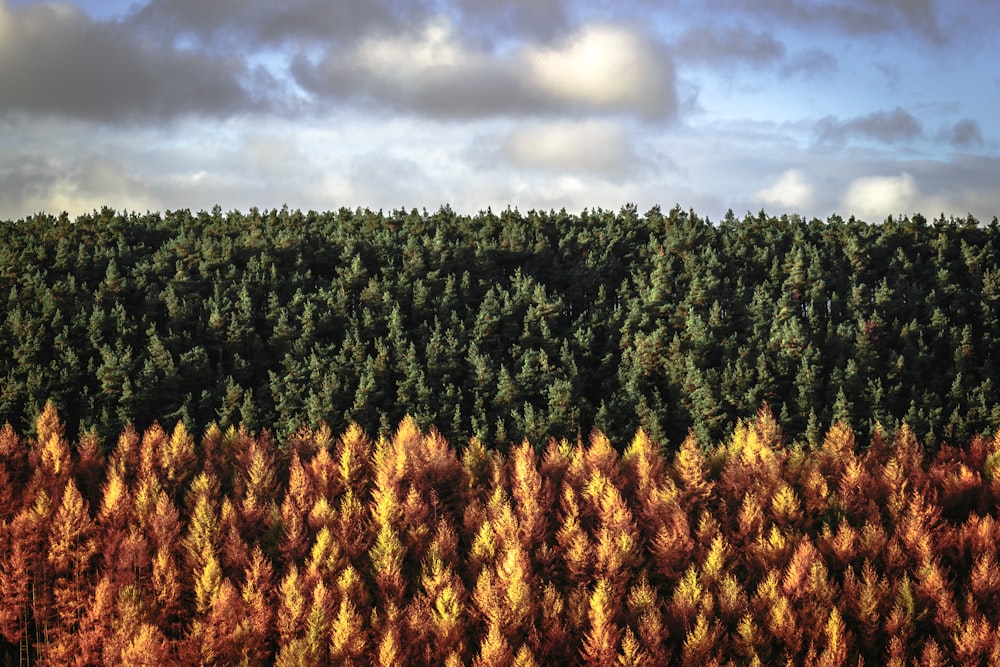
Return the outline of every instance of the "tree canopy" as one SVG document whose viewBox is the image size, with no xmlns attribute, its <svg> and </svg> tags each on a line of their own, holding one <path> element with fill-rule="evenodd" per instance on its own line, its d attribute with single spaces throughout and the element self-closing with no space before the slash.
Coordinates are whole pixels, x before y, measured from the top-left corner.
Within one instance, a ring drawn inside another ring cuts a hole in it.
<svg viewBox="0 0 1000 667">
<path fill-rule="evenodd" d="M 355 421 L 370 433 L 387 433 L 407 414 L 459 444 L 472 434 L 489 446 L 585 435 L 595 426 L 620 443 L 641 427 L 659 441 L 676 448 L 691 429 L 702 444 L 718 439 L 765 403 L 777 414 L 789 439 L 816 443 L 820 433 L 841 418 L 865 437 L 879 423 L 891 430 L 906 422 L 925 442 L 960 441 L 1000 420 L 993 369 L 1000 354 L 998 227 L 973 220 L 905 218 L 870 225 L 856 220 L 728 215 L 716 224 L 679 208 L 644 213 L 628 205 L 619 211 L 537 212 L 379 211 L 174 211 L 140 214 L 103 209 L 74 219 L 41 215 L 0 224 L 0 299 L 6 312 L 0 331 L 0 419 L 29 430 L 47 398 L 55 401 L 72 435 L 93 429 L 105 443 L 127 422 L 143 430 L 155 420 L 183 420 L 194 433 L 212 424 L 270 428 L 282 437 L 324 421 L 338 430 Z"/>
<path fill-rule="evenodd" d="M 702 448 L 692 434 L 671 454 L 640 430 L 627 443 L 614 443 L 597 430 L 585 440 L 551 440 L 540 449 L 527 440 L 501 454 L 473 438 L 459 452 L 434 429 L 423 431 L 407 416 L 390 435 L 370 438 L 355 424 L 338 435 L 327 426 L 299 429 L 284 442 L 240 428 L 211 428 L 195 440 L 181 421 L 140 431 L 126 426 L 106 456 L 92 441 L 70 441 L 51 401 L 28 437 L 5 425 L 0 434 L 0 664 L 287 665 L 637 665 L 980 665 L 1000 662 L 999 474 L 1000 437 L 979 438 L 930 454 L 906 425 L 891 434 L 878 429 L 865 442 L 841 421 L 825 431 L 817 448 L 789 445 L 769 410 L 737 424 L 728 438 Z"/>
</svg>

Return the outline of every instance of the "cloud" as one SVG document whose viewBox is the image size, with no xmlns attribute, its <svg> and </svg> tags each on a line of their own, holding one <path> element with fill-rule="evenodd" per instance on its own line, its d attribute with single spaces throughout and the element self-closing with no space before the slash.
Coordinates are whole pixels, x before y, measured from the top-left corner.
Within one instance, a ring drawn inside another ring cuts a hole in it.
<svg viewBox="0 0 1000 667">
<path fill-rule="evenodd" d="M 781 74 L 786 77 L 799 76 L 807 78 L 836 71 L 838 66 L 837 61 L 833 56 L 825 51 L 813 49 L 802 52 L 790 56 L 781 69 Z"/>
<path fill-rule="evenodd" d="M 953 147 L 965 149 L 977 147 L 983 145 L 983 136 L 978 122 L 972 119 L 964 119 L 959 121 L 952 126 L 945 128 L 941 133 L 942 138 L 950 143 Z"/>
<path fill-rule="evenodd" d="M 90 156 L 79 163 L 66 177 L 56 182 L 48 195 L 55 210 L 95 210 L 114 202 L 116 208 L 138 210 L 156 209 L 159 203 L 141 180 L 125 166 L 110 158 Z"/>
<path fill-rule="evenodd" d="M 330 194 L 342 199 L 347 199 L 356 205 L 369 205 L 373 202 L 386 202 L 386 208 L 422 206 L 433 208 L 452 200 L 451 193 L 442 190 L 441 185 L 427 173 L 424 165 L 417 159 L 387 155 L 383 153 L 365 153 L 352 159 L 348 170 L 329 172 L 326 185 Z M 434 193 L 435 197 L 429 197 L 429 193 Z"/>
<path fill-rule="evenodd" d="M 378 106 L 411 111 L 435 118 L 464 118 L 509 115 L 587 112 L 634 114 L 650 120 L 671 117 L 676 113 L 673 65 L 663 49 L 653 39 L 625 27 L 601 24 L 585 26 L 551 46 L 527 46 L 506 54 L 481 51 L 462 41 L 450 20 L 438 16 L 415 34 L 369 37 L 347 52 L 332 50 L 316 64 L 299 56 L 291 68 L 299 85 L 326 100 L 343 103 L 360 98 Z"/>
<path fill-rule="evenodd" d="M 202 47 L 223 44 L 228 48 L 240 48 L 247 44 L 258 47 L 261 43 L 271 45 L 311 40 L 327 43 L 331 40 L 351 39 L 376 30 L 401 30 L 412 20 L 421 21 L 426 12 L 422 2 L 381 0 L 284 0 L 277 2 L 270 0 L 152 0 L 130 15 L 129 24 L 147 34 L 172 39 L 182 36 L 190 36 L 200 41 Z"/>
<path fill-rule="evenodd" d="M 88 155 L 65 160 L 56 158 L 15 160 L 15 166 L 0 165 L 0 211 L 19 211 L 25 215 L 30 212 L 47 211 L 51 213 L 71 211 L 75 214 L 100 208 L 113 203 L 116 207 L 143 210 L 156 207 L 159 202 L 149 192 L 147 186 L 123 165 L 109 158 L 93 155 Z"/>
<path fill-rule="evenodd" d="M 461 15 L 464 29 L 476 31 L 477 27 L 487 34 L 523 34 L 544 38 L 550 38 L 565 28 L 570 20 L 564 0 L 506 0 L 500 3 L 493 0 L 457 0 L 455 4 Z"/>
<path fill-rule="evenodd" d="M 755 197 L 766 204 L 776 205 L 786 209 L 802 210 L 807 209 L 812 205 L 813 197 L 813 187 L 803 172 L 798 169 L 789 169 L 784 172 L 774 184 L 757 192 Z"/>
<path fill-rule="evenodd" d="M 42 157 L 30 155 L 16 155 L 9 165 L 0 164 L 0 211 L 5 212 L 0 215 L 14 215 L 19 216 L 48 209 L 52 210 L 47 197 L 56 179 L 50 161 Z"/>
<path fill-rule="evenodd" d="M 763 68 L 778 67 L 778 71 L 783 78 L 798 76 L 807 78 L 836 71 L 838 62 L 829 52 L 819 49 L 810 49 L 789 54 L 785 43 L 776 38 L 770 30 L 756 31 L 747 26 L 720 28 L 703 26 L 684 32 L 677 41 L 674 51 L 679 62 L 686 64 L 705 65 L 716 68 L 740 67 Z"/>
<path fill-rule="evenodd" d="M 867 22 L 883 30 L 892 29 L 895 22 L 900 22 L 915 33 L 924 37 L 931 41 L 941 43 L 945 42 L 945 35 L 940 23 L 934 0 L 857 0 L 858 9 L 865 8 L 850 16 L 849 27 L 856 32 L 865 31 Z"/>
<path fill-rule="evenodd" d="M 159 48 L 141 43 L 119 24 L 94 22 L 70 4 L 41 4 L 12 8 L 0 1 L 0 113 L 50 114 L 106 122 L 147 119 L 164 119 L 186 114 L 224 116 L 258 106 L 243 83 L 254 75 L 240 57 L 214 58 L 199 53 L 169 48 Z"/>
<path fill-rule="evenodd" d="M 915 179 L 908 173 L 904 172 L 897 176 L 874 176 L 858 178 L 851 182 L 844 197 L 844 209 L 854 215 L 871 219 L 880 219 L 889 215 L 906 214 L 916 211 L 915 205 L 919 195 Z"/>
<path fill-rule="evenodd" d="M 996 186 L 996 176 L 1000 171 L 1000 158 L 963 154 L 958 154 L 945 161 L 931 160 L 910 161 L 904 165 L 907 173 L 912 173 L 920 184 L 925 196 L 920 208 L 928 214 L 939 212 L 960 216 L 970 213 L 986 222 L 1000 215 L 1000 194 Z"/>
<path fill-rule="evenodd" d="M 714 65 L 742 65 L 754 67 L 770 66 L 784 58 L 786 50 L 784 44 L 777 40 L 768 32 L 755 32 L 744 25 L 718 30 L 707 26 L 689 31 L 682 35 L 677 44 L 677 55 L 684 61 Z"/>
<path fill-rule="evenodd" d="M 258 0 L 151 0 L 130 14 L 129 23 L 146 34 L 166 39 L 185 37 L 196 39 L 202 48 L 224 45 L 227 49 L 252 47 L 288 45 L 297 50 L 309 42 L 328 46 L 332 43 L 349 44 L 374 35 L 401 34 L 423 24 L 437 14 L 447 14 L 460 26 L 462 34 L 489 41 L 498 37 L 527 36 L 548 40 L 563 32 L 571 23 L 569 8 L 564 0 L 447 0 L 440 2 L 428 0 Z"/>
<path fill-rule="evenodd" d="M 840 121 L 832 117 L 826 117 L 817 124 L 818 139 L 824 143 L 842 143 L 856 137 L 884 143 L 898 143 L 919 138 L 924 133 L 921 123 L 907 111 L 897 107 L 891 112 L 880 111 L 845 121 Z"/>
<path fill-rule="evenodd" d="M 584 121 L 580 122 L 557 122 L 521 128 L 512 133 L 503 146 L 503 153 L 515 168 L 538 168 L 560 172 L 577 173 L 591 173 L 611 177 L 618 177 L 636 169 L 641 163 L 636 157 L 628 135 L 620 125 L 603 121 Z"/>
<path fill-rule="evenodd" d="M 419 32 L 388 37 L 374 36 L 363 40 L 350 50 L 331 49 L 319 62 L 314 63 L 301 56 L 294 60 L 291 71 L 300 86 L 325 101 L 343 105 L 361 101 L 386 108 L 408 110 L 432 117 L 463 118 L 508 113 L 529 105 L 531 96 L 526 83 L 520 80 L 514 64 L 474 50 L 460 41 L 450 21 L 440 19 L 426 23 Z"/>
<path fill-rule="evenodd" d="M 633 111 L 650 119 L 673 113 L 677 104 L 673 88 L 673 69 L 664 50 L 650 39 L 635 31 L 612 25 L 587 25 L 553 48 L 531 49 L 524 55 L 534 87 L 540 92 L 546 92 L 560 102 L 580 105 L 593 110 Z"/>
<path fill-rule="evenodd" d="M 935 0 L 747 0 L 715 0 L 713 7 L 730 12 L 741 11 L 759 20 L 763 18 L 786 25 L 810 28 L 814 27 L 827 28 L 832 27 L 850 35 L 869 36 L 905 31 L 914 34 L 931 43 L 943 44 L 946 40 L 946 32 L 942 27 Z"/>
</svg>

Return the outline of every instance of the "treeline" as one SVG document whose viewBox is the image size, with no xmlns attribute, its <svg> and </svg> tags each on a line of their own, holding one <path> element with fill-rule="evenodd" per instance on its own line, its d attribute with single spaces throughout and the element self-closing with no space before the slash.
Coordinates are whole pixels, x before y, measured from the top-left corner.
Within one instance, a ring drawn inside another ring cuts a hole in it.
<svg viewBox="0 0 1000 667">
<path fill-rule="evenodd" d="M 627 443 L 612 443 L 596 430 L 587 441 L 552 440 L 540 449 L 526 442 L 500 454 L 474 439 L 458 452 L 434 430 L 422 431 L 407 417 L 393 435 L 372 440 L 356 425 L 337 436 L 328 427 L 302 428 L 280 445 L 267 433 L 212 427 L 197 441 L 179 420 L 169 432 L 156 423 L 141 433 L 127 426 L 107 455 L 92 433 L 71 444 L 53 406 L 48 403 L 29 437 L 6 425 L 0 434 L 0 664 L 465 665 L 481 666 L 714 664 L 885 665 L 997 664 L 1000 659 L 1000 521 L 1000 438 L 975 437 L 960 447 L 943 445 L 931 456 L 905 425 L 891 435 L 877 428 L 864 444 L 841 422 L 826 431 L 817 448 L 786 445 L 778 424 L 766 409 L 705 451 L 690 437 L 670 456 L 641 430 Z"/>
<path fill-rule="evenodd" d="M 994 374 L 1000 356 L 998 226 L 963 220 L 891 219 L 875 226 L 852 220 L 728 216 L 716 224 L 679 209 L 640 213 L 627 206 L 620 211 L 457 214 L 446 207 L 435 212 L 299 211 L 120 213 L 107 209 L 72 220 L 44 215 L 0 224 L 0 301 L 6 314 L 0 327 L 0 418 L 29 430 L 47 398 L 56 400 L 72 434 L 93 430 L 108 441 L 126 421 L 143 430 L 159 417 L 200 432 L 213 422 L 271 428 L 284 439 L 304 424 L 329 423 L 339 430 L 356 421 L 369 433 L 389 433 L 406 413 L 457 443 L 473 434 L 490 447 L 586 434 L 595 426 L 616 442 L 626 442 L 639 427 L 671 448 L 680 445 L 691 427 L 702 445 L 718 439 L 767 401 L 792 439 L 815 444 L 835 420 L 847 421 L 866 438 L 877 422 L 893 431 L 906 421 L 922 443 L 961 442 L 1000 419 Z"/>
</svg>

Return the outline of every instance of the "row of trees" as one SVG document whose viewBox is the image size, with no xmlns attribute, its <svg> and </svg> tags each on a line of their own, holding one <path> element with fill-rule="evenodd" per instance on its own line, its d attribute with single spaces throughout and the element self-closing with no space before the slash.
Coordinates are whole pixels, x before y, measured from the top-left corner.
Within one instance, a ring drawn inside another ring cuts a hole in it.
<svg viewBox="0 0 1000 667">
<path fill-rule="evenodd" d="M 141 433 L 127 426 L 107 455 L 92 434 L 72 446 L 51 402 L 28 437 L 8 425 L 0 431 L 0 658 L 2 664 L 245 664 L 610 665 L 717 664 L 895 665 L 996 664 L 1000 657 L 1000 521 L 1000 438 L 976 438 L 928 457 L 906 425 L 890 436 L 877 428 L 863 447 L 842 422 L 829 429 L 814 450 L 785 444 L 777 423 L 767 409 L 704 452 L 691 437 L 669 456 L 641 430 L 620 452 L 596 430 L 587 443 L 552 440 L 541 450 L 526 442 L 502 455 L 474 439 L 459 454 L 435 431 L 423 432 L 407 417 L 392 436 L 370 440 L 356 424 L 337 437 L 326 427 L 301 429 L 280 446 L 268 433 L 210 427 L 198 442 L 179 420 L 170 432 L 155 424 Z"/>
<path fill-rule="evenodd" d="M 876 226 L 834 217 L 826 221 L 747 215 L 711 223 L 689 211 L 618 211 L 478 213 L 345 210 L 323 213 L 294 211 L 118 213 L 107 208 L 73 220 L 42 215 L 0 224 L 0 377 L 0 416 L 27 433 L 49 396 L 59 403 L 71 434 L 92 430 L 108 441 L 126 421 L 143 430 L 159 417 L 200 432 L 211 422 L 273 428 L 286 439 L 301 425 L 326 421 L 339 431 L 354 421 L 371 433 L 389 433 L 406 413 L 424 428 L 433 423 L 454 443 L 474 434 L 489 447 L 587 434 L 595 425 L 616 442 L 626 442 L 640 426 L 658 441 L 677 448 L 692 427 L 702 445 L 726 436 L 739 418 L 751 416 L 763 400 L 772 405 L 790 438 L 816 445 L 822 432 L 841 419 L 866 438 L 878 422 L 893 431 L 906 420 L 921 442 L 962 441 L 1000 419 L 993 369 L 1000 358 L 998 227 L 965 220 L 890 219 Z"/>
</svg>

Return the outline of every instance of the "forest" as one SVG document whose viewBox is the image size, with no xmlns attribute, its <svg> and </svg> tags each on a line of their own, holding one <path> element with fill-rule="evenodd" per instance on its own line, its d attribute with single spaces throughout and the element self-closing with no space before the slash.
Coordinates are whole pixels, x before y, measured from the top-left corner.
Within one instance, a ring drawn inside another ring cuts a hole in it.
<svg viewBox="0 0 1000 667">
<path fill-rule="evenodd" d="M 584 439 L 595 426 L 615 442 L 627 442 L 640 427 L 664 447 L 677 448 L 691 430 L 704 446 L 728 435 L 736 422 L 768 404 L 790 440 L 816 445 L 824 431 L 840 420 L 866 438 L 878 424 L 892 432 L 905 423 L 932 450 L 943 440 L 959 443 L 1000 422 L 993 370 L 999 358 L 1000 227 L 970 219 L 891 218 L 881 223 L 746 215 L 712 222 L 680 209 L 640 213 L 628 205 L 619 211 L 456 213 L 446 206 L 435 212 L 293 211 L 119 213 L 107 208 L 73 219 L 43 215 L 0 224 L 0 296 L 6 312 L 0 331 L 0 419 L 26 433 L 51 398 L 73 436 L 93 431 L 107 443 L 129 422 L 137 429 L 180 420 L 195 434 L 212 425 L 268 429 L 281 441 L 302 427 L 326 423 L 339 433 L 355 422 L 370 434 L 390 434 L 406 414 L 422 428 L 433 426 L 458 447 L 473 435 L 491 448 L 555 438 Z"/>
<path fill-rule="evenodd" d="M 1000 437 L 975 437 L 960 447 L 945 445 L 930 456 L 907 425 L 890 434 L 877 427 L 865 443 L 840 421 L 825 432 L 817 448 L 789 445 L 769 410 L 736 424 L 729 438 L 704 449 L 691 434 L 669 455 L 641 429 L 627 443 L 613 443 L 595 429 L 586 441 L 550 440 L 541 448 L 527 441 L 499 453 L 473 438 L 458 452 L 434 429 L 424 431 L 406 417 L 392 435 L 371 440 L 357 424 L 338 435 L 325 425 L 297 430 L 282 446 L 266 431 L 212 427 L 197 441 L 179 420 L 168 430 L 156 423 L 141 433 L 127 425 L 108 453 L 93 432 L 71 444 L 54 405 L 48 402 L 28 438 L 6 425 L 0 434 L 0 662 L 13 665 L 438 665 L 484 667 L 658 665 L 982 665 L 1000 662 L 1000 521 Z"/>
<path fill-rule="evenodd" d="M 128 213 L 107 208 L 74 218 L 42 214 L 0 224 L 0 375 L 0 665 L 518 665 L 972 665 L 1000 663 L 1000 409 L 992 376 L 1000 355 L 1000 224 L 967 219 L 890 218 L 880 223 L 749 214 L 712 221 L 680 209 L 457 213 L 445 206 L 434 212 L 369 210 Z"/>
</svg>

